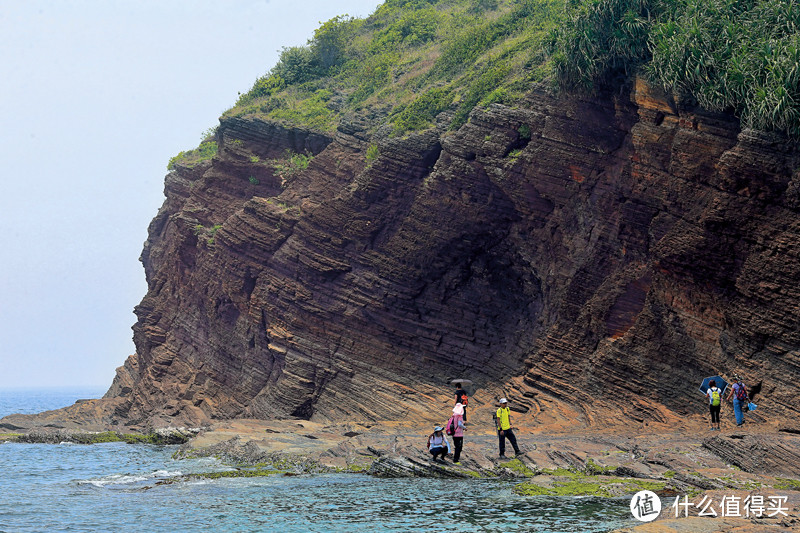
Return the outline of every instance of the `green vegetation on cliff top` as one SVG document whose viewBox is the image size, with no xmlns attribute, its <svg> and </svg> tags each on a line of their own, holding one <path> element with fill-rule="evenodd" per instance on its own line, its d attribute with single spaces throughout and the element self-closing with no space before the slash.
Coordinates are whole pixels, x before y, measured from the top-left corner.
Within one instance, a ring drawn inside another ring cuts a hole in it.
<svg viewBox="0 0 800 533">
<path fill-rule="evenodd" d="M 567 0 L 569 23 L 561 26 L 553 34 L 551 58 L 555 79 L 560 87 L 592 92 L 604 87 L 613 87 L 639 73 L 685 102 L 696 102 L 708 110 L 733 112 L 741 118 L 743 126 L 784 132 L 794 138 L 800 137 L 800 2 L 789 0 L 606 0 L 581 1 Z"/>
<path fill-rule="evenodd" d="M 286 48 L 282 51 L 279 62 L 246 93 L 226 115 L 253 115 L 275 120 L 282 120 L 325 131 L 334 129 L 343 113 L 349 110 L 367 109 L 388 120 L 397 134 L 428 128 L 442 111 L 452 111 L 453 127 L 463 124 L 474 106 L 498 102 L 512 105 L 530 90 L 532 83 L 547 80 L 549 62 L 544 54 L 546 41 L 564 15 L 563 4 L 556 0 L 388 0 L 366 19 L 338 16 L 322 24 L 305 46 Z"/>
<path fill-rule="evenodd" d="M 255 116 L 274 121 L 285 121 L 320 131 L 333 131 L 346 111 L 363 110 L 390 123 L 394 135 L 431 127 L 441 111 L 451 112 L 447 119 L 451 129 L 464 124 L 472 108 L 497 103 L 515 106 L 538 81 L 560 91 L 595 93 L 619 89 L 637 74 L 675 95 L 682 102 L 697 103 L 710 110 L 737 113 L 744 126 L 784 132 L 796 138 L 800 133 L 800 4 L 795 0 L 406 0 L 388 0 L 366 19 L 338 16 L 320 25 L 306 46 L 283 48 L 279 62 L 226 112 L 226 116 Z"/>
</svg>

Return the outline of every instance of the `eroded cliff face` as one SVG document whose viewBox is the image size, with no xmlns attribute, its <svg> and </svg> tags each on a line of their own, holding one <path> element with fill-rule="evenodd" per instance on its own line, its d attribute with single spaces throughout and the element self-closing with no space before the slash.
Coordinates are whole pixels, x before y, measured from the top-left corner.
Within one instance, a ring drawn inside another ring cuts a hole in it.
<svg viewBox="0 0 800 533">
<path fill-rule="evenodd" d="M 795 383 L 800 375 L 799 253 L 800 159 L 794 146 L 776 137 L 740 129 L 734 118 L 682 108 L 638 82 L 634 92 L 602 101 L 558 100 L 538 91 L 520 108 L 493 107 L 474 112 L 469 123 L 453 133 L 441 129 L 399 139 L 366 134 L 376 125 L 363 117 L 351 117 L 330 137 L 244 118 L 222 120 L 217 135 L 219 155 L 193 169 L 180 167 L 166 177 L 166 202 L 152 223 L 142 257 L 150 289 L 138 308 L 134 336 L 137 352 L 121 367 L 105 401 L 106 421 L 134 425 L 197 425 L 228 417 L 387 420 L 423 418 L 448 395 L 447 379 L 470 377 L 478 403 L 507 395 L 518 410 L 587 425 L 650 420 L 668 422 L 694 408 L 702 376 L 737 371 L 766 385 L 762 408 L 774 416 L 797 416 Z M 289 150 L 316 154 L 307 169 L 283 182 L 268 162 Z M 366 150 L 377 144 L 380 156 L 367 162 Z"/>
</svg>

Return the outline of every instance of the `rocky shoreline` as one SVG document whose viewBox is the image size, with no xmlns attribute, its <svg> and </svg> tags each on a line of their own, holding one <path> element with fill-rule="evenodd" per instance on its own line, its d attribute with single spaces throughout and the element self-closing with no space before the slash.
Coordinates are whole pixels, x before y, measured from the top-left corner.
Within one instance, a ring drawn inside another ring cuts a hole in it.
<svg viewBox="0 0 800 533">
<path fill-rule="evenodd" d="M 468 428 L 461 464 L 433 462 L 425 450 L 426 429 L 419 424 L 387 423 L 375 424 L 325 424 L 302 420 L 229 420 L 201 429 L 174 428 L 157 430 L 134 439 L 133 434 L 38 428 L 22 434 L 1 434 L 0 439 L 22 442 L 105 442 L 112 440 L 166 444 L 183 443 L 175 454 L 177 458 L 215 456 L 236 467 L 226 477 L 352 472 L 382 477 L 417 477 L 519 480 L 514 490 L 521 495 L 628 497 L 641 490 L 651 490 L 660 496 L 665 504 L 658 521 L 636 526 L 632 531 L 783 531 L 800 529 L 800 436 L 790 428 L 759 428 L 750 431 L 734 430 L 710 433 L 699 427 L 694 431 L 648 428 L 644 431 L 600 430 L 519 430 L 521 456 L 498 458 L 496 435 L 485 429 Z M 760 517 L 730 516 L 722 516 L 720 504 L 726 499 L 744 501 L 749 495 L 771 503 L 776 496 L 786 499 Z M 677 519 L 672 505 L 676 497 L 687 498 L 688 505 Z M 707 501 L 713 501 L 716 517 L 697 516 Z M 221 475 L 209 472 L 208 478 Z"/>
<path fill-rule="evenodd" d="M 53 444 L 70 443 L 87 445 L 108 442 L 124 442 L 130 444 L 142 444 L 169 445 L 184 444 L 201 432 L 202 428 L 158 428 L 145 433 L 137 432 L 127 432 L 111 430 L 92 431 L 58 428 L 35 428 L 21 433 L 9 432 L 0 434 L 0 443 L 7 442 Z"/>
<path fill-rule="evenodd" d="M 658 520 L 623 531 L 649 532 L 694 531 L 785 531 L 800 529 L 800 436 L 792 432 L 759 427 L 757 432 L 724 431 L 719 434 L 655 428 L 642 432 L 613 430 L 595 431 L 519 431 L 522 456 L 498 458 L 496 436 L 491 431 L 468 430 L 460 464 L 433 462 L 425 451 L 425 428 L 398 423 L 369 425 L 351 424 L 326 425 L 307 421 L 275 421 L 237 420 L 219 424 L 181 445 L 177 457 L 216 456 L 241 468 L 241 475 L 253 475 L 253 470 L 286 474 L 333 472 L 357 472 L 382 477 L 417 477 L 518 480 L 514 492 L 533 497 L 540 495 L 608 497 L 629 497 L 641 490 L 651 490 L 661 497 L 665 505 Z M 778 514 L 777 507 L 759 517 L 731 516 L 722 516 L 719 506 L 723 498 L 744 500 L 748 497 L 762 498 L 785 497 Z M 686 514 L 676 518 L 672 505 L 676 497 L 687 498 Z M 715 501 L 717 517 L 698 516 L 707 501 Z M 780 449 L 784 455 L 773 457 Z"/>
</svg>

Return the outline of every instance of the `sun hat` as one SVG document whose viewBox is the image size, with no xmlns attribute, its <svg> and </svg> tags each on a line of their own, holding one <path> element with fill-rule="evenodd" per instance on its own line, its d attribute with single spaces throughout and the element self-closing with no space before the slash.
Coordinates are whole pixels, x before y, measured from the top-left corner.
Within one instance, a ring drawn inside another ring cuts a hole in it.
<svg viewBox="0 0 800 533">
<path fill-rule="evenodd" d="M 505 398 L 501 398 L 499 401 L 499 403 L 504 404 L 502 403 L 507 403 L 507 399 Z"/>
<path fill-rule="evenodd" d="M 463 417 L 464 411 L 463 405 L 459 402 L 458 404 L 457 402 L 453 409 L 453 414 L 456 415 L 462 415 Z"/>
<path fill-rule="evenodd" d="M 443 431 L 443 427 L 439 426 L 435 426 L 434 428 L 434 432 Z"/>
</svg>

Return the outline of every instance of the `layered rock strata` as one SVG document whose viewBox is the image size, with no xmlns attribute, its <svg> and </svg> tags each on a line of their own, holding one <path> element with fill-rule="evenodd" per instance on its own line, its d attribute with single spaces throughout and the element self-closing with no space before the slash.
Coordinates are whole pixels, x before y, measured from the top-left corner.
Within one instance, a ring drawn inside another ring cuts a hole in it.
<svg viewBox="0 0 800 533">
<path fill-rule="evenodd" d="M 450 393 L 445 383 L 456 376 L 473 379 L 474 409 L 506 395 L 519 415 L 583 425 L 669 423 L 699 410 L 697 386 L 705 375 L 738 373 L 765 386 L 755 420 L 798 415 L 796 380 L 800 375 L 799 257 L 800 162 L 796 145 L 774 135 L 741 129 L 735 118 L 681 105 L 638 82 L 632 92 L 597 100 L 559 99 L 537 90 L 517 109 L 497 105 L 473 111 L 468 125 L 447 132 L 447 115 L 440 116 L 442 127 L 400 138 L 382 135 L 378 118 L 348 117 L 331 136 L 247 118 L 223 118 L 217 132 L 218 156 L 193 168 L 180 167 L 166 176 L 165 203 L 151 224 L 142 257 L 149 291 L 136 309 L 135 354 L 125 362 L 104 401 L 106 423 L 138 426 L 199 425 L 221 418 L 303 418 L 317 421 L 427 419 Z M 314 155 L 307 169 L 288 174 L 276 163 L 289 151 Z"/>
</svg>

